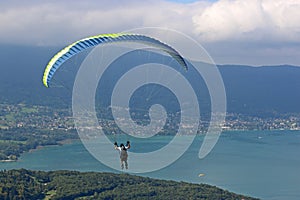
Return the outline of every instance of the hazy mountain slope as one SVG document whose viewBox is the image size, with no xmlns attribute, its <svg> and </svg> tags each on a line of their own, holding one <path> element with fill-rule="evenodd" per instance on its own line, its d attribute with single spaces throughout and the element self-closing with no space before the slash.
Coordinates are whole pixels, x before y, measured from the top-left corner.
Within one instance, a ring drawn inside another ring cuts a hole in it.
<svg viewBox="0 0 300 200">
<path fill-rule="evenodd" d="M 49 60 L 60 48 L 56 48 L 19 46 L 2 46 L 0 48 L 1 53 L 0 57 L 1 61 L 0 66 L 0 102 L 15 103 L 47 104 L 53 106 L 64 106 L 71 103 L 71 96 L 72 86 L 76 72 L 86 53 L 71 60 L 65 63 L 64 67 L 55 77 L 58 81 L 58 86 L 50 89 L 44 88 L 41 81 L 44 68 Z M 219 66 L 220 73 L 222 75 L 226 90 L 228 107 L 228 111 L 238 113 L 268 115 L 273 113 L 300 112 L 299 99 L 300 101 L 300 78 L 300 68 L 292 66 L 267 66 L 263 67 L 235 66 L 225 65 L 227 66 Z M 62 83 L 65 87 L 58 87 Z"/>
</svg>

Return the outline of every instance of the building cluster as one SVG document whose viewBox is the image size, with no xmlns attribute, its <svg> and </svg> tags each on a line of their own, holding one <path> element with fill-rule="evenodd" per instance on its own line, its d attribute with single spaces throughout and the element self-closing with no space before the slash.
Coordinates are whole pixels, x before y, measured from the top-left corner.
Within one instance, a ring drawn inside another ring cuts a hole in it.
<svg viewBox="0 0 300 200">
<path fill-rule="evenodd" d="M 227 115 L 225 124 L 223 125 L 223 129 L 226 130 L 300 130 L 300 114 L 287 114 L 279 116 L 260 117 L 254 116 L 248 116 L 237 114 L 232 113 Z"/>
<path fill-rule="evenodd" d="M 23 127 L 47 129 L 51 130 L 58 129 L 63 129 L 65 130 L 74 129 L 74 122 L 70 109 L 56 109 L 43 106 L 30 106 L 22 104 L 12 105 L 4 104 L 0 104 L 0 129 L 6 129 L 18 127 Z M 273 117 L 267 117 L 249 116 L 232 113 L 228 113 L 226 117 L 225 123 L 221 125 L 223 130 L 300 130 L 300 114 L 289 114 Z M 106 127 L 109 132 L 118 134 L 119 129 L 116 128 L 116 124 L 111 117 L 103 117 L 104 112 L 102 112 L 102 117 L 98 116 L 99 120 L 99 126 Z M 178 129 L 178 125 L 180 122 L 180 117 L 178 114 L 176 114 L 167 116 L 176 120 L 167 120 L 166 124 L 164 127 L 164 134 L 168 134 L 168 133 Z M 199 132 L 206 132 L 209 125 L 209 120 L 200 122 Z M 136 123 L 147 125 L 148 121 L 143 118 L 143 120 L 136 119 Z M 188 129 L 190 126 L 190 133 L 193 129 L 193 125 L 185 121 L 184 127 Z M 145 134 L 141 132 L 137 132 L 133 134 Z M 123 120 L 125 126 L 126 126 L 126 120 Z M 152 130 L 158 132 L 161 130 Z M 130 126 L 130 122 L 127 125 Z M 189 134 L 188 130 L 187 134 Z"/>
<path fill-rule="evenodd" d="M 22 104 L 12 105 L 4 104 L 0 104 L 0 129 L 19 128 L 24 127 L 29 128 L 50 129 L 48 130 L 59 129 L 64 129 L 66 130 L 74 128 L 73 121 L 72 117 L 70 115 L 70 111 L 66 109 L 52 109 L 48 107 L 44 106 L 29 106 Z"/>
</svg>

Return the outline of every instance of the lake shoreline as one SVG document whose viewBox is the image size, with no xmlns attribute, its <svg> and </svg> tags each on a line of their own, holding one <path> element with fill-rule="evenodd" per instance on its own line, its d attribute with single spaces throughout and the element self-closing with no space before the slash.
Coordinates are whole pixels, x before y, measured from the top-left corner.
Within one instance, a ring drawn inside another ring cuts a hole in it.
<svg viewBox="0 0 300 200">
<path fill-rule="evenodd" d="M 49 146 L 49 147 L 58 146 L 62 146 L 67 144 L 71 144 L 82 140 L 79 138 L 75 138 L 77 139 L 67 139 L 59 141 L 57 141 L 57 144 L 49 145 L 40 145 L 33 149 L 30 149 L 27 151 L 20 152 L 20 155 L 15 157 L 18 159 L 10 159 L 0 160 L 0 162 L 18 162 L 21 155 L 25 153 L 31 153 L 42 149 Z M 273 132 L 274 133 L 279 132 L 277 133 L 287 132 L 286 134 L 295 132 L 299 132 L 299 130 L 285 130 L 278 129 L 274 130 L 225 130 L 221 132 L 221 135 L 226 134 L 234 133 L 245 134 L 259 133 L 263 132 L 264 134 Z M 201 134 L 191 135 L 188 134 L 184 135 L 178 135 L 181 136 L 191 136 L 193 137 L 198 135 L 199 136 L 205 136 L 206 133 L 199 133 Z M 170 135 L 161 135 L 164 136 L 172 136 Z"/>
<path fill-rule="evenodd" d="M 77 141 L 80 141 L 80 139 L 64 139 L 66 140 L 58 141 L 57 144 L 49 145 L 39 145 L 35 148 L 34 149 L 30 149 L 26 151 L 21 152 L 19 156 L 14 155 L 10 155 L 10 156 L 14 156 L 17 158 L 15 159 L 10 159 L 0 160 L 0 164 L 2 162 L 18 162 L 20 157 L 25 153 L 32 153 L 36 151 L 38 151 L 46 147 L 50 147 L 61 146 L 68 144 L 71 144 Z"/>
<path fill-rule="evenodd" d="M 299 156 L 300 148 L 300 131 L 253 131 L 249 132 L 241 131 L 236 131 L 232 132 L 223 132 L 214 148 L 207 157 L 203 159 L 199 159 L 198 154 L 200 146 L 205 136 L 198 135 L 195 141 L 189 148 L 183 156 L 167 167 L 157 171 L 141 174 L 143 176 L 167 180 L 183 181 L 193 183 L 205 183 L 211 185 L 240 194 L 257 197 L 268 200 L 279 200 L 283 199 L 298 200 L 300 197 L 300 193 L 298 187 L 300 183 L 300 172 L 299 174 L 300 160 Z M 97 172 L 105 172 L 124 173 L 110 168 L 98 160 L 87 150 L 79 139 L 68 141 L 65 145 L 48 146 L 33 152 L 22 154 L 18 162 L 4 162 L 0 164 L 1 170 L 17 169 L 24 168 L 24 169 L 48 171 L 69 170 L 84 172 L 92 171 Z M 138 140 L 132 139 L 132 148 L 129 154 L 129 168 L 134 167 L 134 162 L 136 162 L 130 154 L 142 148 L 145 153 L 152 149 L 152 143 L 156 148 L 157 142 L 160 144 L 167 144 L 173 137 L 162 137 L 158 136 L 155 140 L 150 139 Z M 108 150 L 102 155 L 115 157 L 115 161 L 119 164 L 119 157 L 113 148 Z M 200 172 L 206 175 L 199 177 Z M 160 162 L 158 159 L 153 162 Z M 91 140 L 92 145 L 95 141 Z"/>
</svg>

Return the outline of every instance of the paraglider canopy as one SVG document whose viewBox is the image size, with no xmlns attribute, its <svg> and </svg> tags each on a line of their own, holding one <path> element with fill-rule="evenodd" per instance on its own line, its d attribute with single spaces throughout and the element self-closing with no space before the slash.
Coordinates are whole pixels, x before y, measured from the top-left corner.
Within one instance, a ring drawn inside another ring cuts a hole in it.
<svg viewBox="0 0 300 200">
<path fill-rule="evenodd" d="M 102 44 L 118 42 L 136 42 L 141 43 L 158 48 L 166 52 L 171 56 L 187 71 L 187 64 L 183 58 L 175 49 L 168 45 L 158 40 L 148 36 L 136 34 L 126 33 L 116 33 L 114 34 L 103 34 L 85 38 L 77 41 L 71 44 L 60 51 L 55 55 L 52 58 L 47 65 L 44 72 L 43 79 L 43 84 L 47 87 L 49 87 L 49 83 L 53 76 L 56 70 L 67 60 L 78 53 L 86 49 Z"/>
</svg>

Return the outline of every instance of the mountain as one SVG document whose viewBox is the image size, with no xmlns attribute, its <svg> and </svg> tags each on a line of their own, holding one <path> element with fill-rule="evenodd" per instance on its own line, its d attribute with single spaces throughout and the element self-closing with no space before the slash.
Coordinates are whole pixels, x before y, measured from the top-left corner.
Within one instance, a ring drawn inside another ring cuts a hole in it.
<svg viewBox="0 0 300 200">
<path fill-rule="evenodd" d="M 0 185 L 1 189 L 0 194 L 0 199 L 88 199 L 204 199 L 212 200 L 217 199 L 256 199 L 236 194 L 205 184 L 195 184 L 179 182 L 153 179 L 126 174 L 121 174 L 89 172 L 63 171 L 46 172 L 40 171 L 33 171 L 22 169 L 19 170 L 0 171 Z"/>
<path fill-rule="evenodd" d="M 55 75 L 56 85 L 50 89 L 44 87 L 41 80 L 45 66 L 49 60 L 61 47 L 39 47 L 21 46 L 1 45 L 0 48 L 1 53 L 0 57 L 1 61 L 0 66 L 0 103 L 21 103 L 45 105 L 49 105 L 59 107 L 70 106 L 71 102 L 72 85 L 77 71 L 81 63 L 88 52 L 79 55 L 66 62 L 63 68 Z M 258 67 L 230 65 L 219 65 L 218 68 L 223 79 L 227 97 L 227 111 L 249 115 L 271 115 L 281 113 L 300 113 L 300 108 L 299 104 L 300 96 L 299 90 L 300 88 L 300 67 L 287 65 L 275 66 L 264 66 Z M 125 71 L 126 67 L 120 67 L 113 71 L 107 73 L 116 73 L 113 79 L 105 79 L 106 83 L 114 81 Z M 105 87 L 103 95 L 109 95 L 109 89 Z M 130 64 L 139 60 L 135 61 L 125 61 Z M 124 65 L 125 60 L 120 64 Z"/>
<path fill-rule="evenodd" d="M 300 108 L 299 104 L 300 96 L 299 90 L 300 88 L 300 67 L 286 65 L 276 66 L 263 66 L 259 67 L 241 66 L 236 66 L 228 65 L 226 66 L 218 66 L 223 79 L 226 90 L 228 105 L 228 111 L 233 112 L 247 114 L 253 114 L 258 113 L 262 114 L 281 113 L 300 113 Z"/>
</svg>

